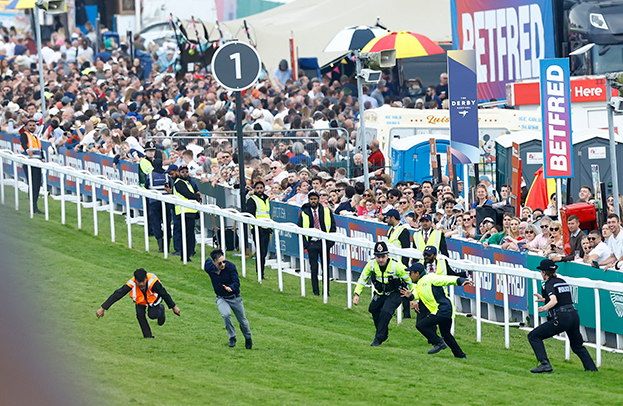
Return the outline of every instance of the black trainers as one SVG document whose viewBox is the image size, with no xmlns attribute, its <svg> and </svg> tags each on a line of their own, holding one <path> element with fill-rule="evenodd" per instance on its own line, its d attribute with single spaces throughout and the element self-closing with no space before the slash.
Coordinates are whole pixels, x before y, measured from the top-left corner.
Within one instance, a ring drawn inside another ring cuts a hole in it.
<svg viewBox="0 0 623 406">
<path fill-rule="evenodd" d="M 537 367 L 531 370 L 532 373 L 540 373 L 551 372 L 554 370 L 553 369 L 549 361 L 542 361 L 540 365 Z"/>
<path fill-rule="evenodd" d="M 236 337 L 232 337 L 229 339 L 228 346 L 232 348 L 235 347 L 236 343 L 237 342 Z"/>
<path fill-rule="evenodd" d="M 162 313 L 162 314 L 158 319 L 157 323 L 160 327 L 161 326 L 165 323 L 166 319 L 166 312 L 163 308 Z"/>
<path fill-rule="evenodd" d="M 376 337 L 370 345 L 371 346 L 379 346 L 381 345 L 381 341 L 379 341 Z"/>
<path fill-rule="evenodd" d="M 434 354 L 439 352 L 443 350 L 448 348 L 445 342 L 443 341 L 439 342 L 441 343 L 436 344 L 433 348 L 428 351 L 428 354 Z"/>
<path fill-rule="evenodd" d="M 252 344 L 253 346 L 252 339 L 253 338 L 246 338 L 245 341 L 245 348 L 248 349 L 252 349 Z"/>
<path fill-rule="evenodd" d="M 176 256 L 181 256 L 181 252 L 180 251 L 176 251 L 172 253 L 171 254 L 171 255 Z"/>
</svg>

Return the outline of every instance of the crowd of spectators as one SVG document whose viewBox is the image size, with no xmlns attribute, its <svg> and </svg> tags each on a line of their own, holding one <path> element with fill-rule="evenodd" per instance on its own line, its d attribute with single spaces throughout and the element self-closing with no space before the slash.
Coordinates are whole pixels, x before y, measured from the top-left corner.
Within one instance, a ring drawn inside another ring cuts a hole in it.
<svg viewBox="0 0 623 406">
<path fill-rule="evenodd" d="M 286 60 L 270 75 L 266 72 L 258 83 L 244 93 L 242 101 L 244 141 L 244 174 L 239 173 L 235 143 L 220 132 L 235 130 L 235 102 L 232 94 L 219 86 L 212 74 L 201 65 L 180 77 L 175 72 L 175 64 L 167 63 L 175 58 L 176 50 L 170 47 L 144 46 L 139 35 L 134 37 L 134 48 L 152 53 L 151 69 L 147 71 L 139 58 L 132 58 L 124 44 L 109 50 L 104 42 L 99 50 L 93 49 L 93 29 L 84 33 L 78 29 L 65 39 L 56 32 L 41 48 L 47 110 L 42 116 L 35 42 L 3 27 L 0 38 L 0 88 L 2 92 L 0 131 L 17 135 L 30 118 L 36 121 L 40 138 L 51 143 L 48 154 L 58 153 L 62 149 L 100 154 L 136 162 L 145 156 L 146 141 L 153 140 L 157 149 L 155 157 L 165 165 L 187 166 L 191 174 L 205 183 L 237 188 L 242 174 L 248 187 L 258 180 L 264 181 L 269 199 L 301 206 L 306 203 L 309 190 L 317 191 L 321 202 L 337 214 L 383 222 L 388 211 L 395 208 L 400 214 L 400 222 L 415 230 L 420 229 L 420 217 L 427 212 L 447 237 L 466 239 L 511 250 L 536 252 L 558 261 L 575 260 L 614 267 L 623 255 L 623 240 L 620 236 L 618 214 L 611 198 L 607 199 L 608 227 L 601 230 L 579 230 L 579 221 L 569 218 L 567 226 L 572 235 L 572 254 L 565 255 L 562 238 L 562 225 L 558 222 L 555 201 L 546 208 L 523 207 L 518 218 L 510 205 L 509 186 L 503 185 L 498 192 L 487 175 L 481 177 L 472 204 L 467 207 L 463 198 L 462 181 L 452 188 L 446 178 L 440 183 L 393 182 L 377 139 L 367 145 L 370 190 L 365 188 L 363 153 L 357 147 L 358 103 L 364 103 L 365 108 L 376 108 L 385 105 L 401 108 L 448 108 L 448 75 L 442 72 L 439 84 L 426 87 L 419 78 L 409 79 L 402 88 L 387 70 L 378 85 L 365 88 L 360 98 L 352 76 L 308 78 L 302 70 L 294 81 Z M 478 207 L 507 208 L 501 225 L 489 216 L 476 223 Z M 579 199 L 590 201 L 590 190 L 583 188 Z M 173 136 L 175 133 L 191 133 L 188 137 Z M 251 135 L 263 134 L 261 142 Z"/>
</svg>

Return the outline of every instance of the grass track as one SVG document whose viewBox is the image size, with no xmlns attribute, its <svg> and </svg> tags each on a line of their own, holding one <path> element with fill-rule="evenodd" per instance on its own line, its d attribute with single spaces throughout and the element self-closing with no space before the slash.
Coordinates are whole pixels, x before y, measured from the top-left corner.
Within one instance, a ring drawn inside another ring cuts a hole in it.
<svg viewBox="0 0 623 406">
<path fill-rule="evenodd" d="M 154 253 L 145 253 L 141 227 L 133 226 L 133 249 L 128 249 L 125 222 L 117 215 L 117 243 L 110 243 L 108 214 L 100 211 L 99 237 L 93 237 L 92 210 L 83 209 L 83 230 L 77 230 L 75 204 L 67 204 L 67 226 L 60 225 L 60 202 L 50 201 L 51 222 L 46 222 L 42 215 L 29 220 L 26 194 L 20 194 L 21 211 L 13 210 L 12 188 L 7 188 L 7 205 L 0 207 L 0 219 L 12 237 L 15 267 L 31 281 L 26 288 L 45 296 L 52 308 L 49 329 L 42 328 L 41 338 L 55 342 L 60 354 L 71 362 L 68 379 L 80 388 L 91 405 L 147 405 L 370 404 L 488 405 L 497 404 L 552 404 L 561 402 L 571 405 L 623 405 L 623 357 L 603 352 L 603 366 L 598 374 L 585 374 L 577 357 L 564 362 L 564 344 L 550 339 L 546 345 L 556 372 L 540 377 L 528 373 L 536 362 L 523 331 L 511 329 L 511 350 L 504 349 L 502 328 L 483 324 L 483 343 L 475 342 L 475 320 L 457 317 L 456 338 L 469 358 L 456 361 L 449 350 L 433 356 L 426 355 L 429 346 L 418 332 L 412 319 L 399 326 L 392 321 L 389 340 L 377 349 L 369 346 L 375 332 L 367 307 L 368 294 L 363 295 L 363 303 L 351 310 L 345 309 L 345 286 L 333 283 L 330 303 L 324 306 L 318 297 L 299 297 L 299 279 L 284 274 L 284 293 L 278 291 L 276 272 L 268 270 L 268 280 L 261 286 L 254 279 L 255 271 L 242 281 L 242 293 L 254 337 L 254 350 L 245 351 L 241 334 L 236 349 L 226 348 L 227 337 L 207 274 L 200 270 L 199 259 L 184 267 L 177 256 L 167 260 Z M 142 340 L 130 298 L 123 298 L 98 321 L 93 313 L 108 296 L 125 282 L 137 266 L 155 272 L 183 312 L 179 319 L 169 310 L 164 327 L 152 326 L 156 340 Z M 536 392 L 536 388 L 549 391 L 558 402 Z M 28 256 L 19 254 L 20 249 L 37 254 Z M 228 258 L 238 265 L 238 258 Z"/>
</svg>

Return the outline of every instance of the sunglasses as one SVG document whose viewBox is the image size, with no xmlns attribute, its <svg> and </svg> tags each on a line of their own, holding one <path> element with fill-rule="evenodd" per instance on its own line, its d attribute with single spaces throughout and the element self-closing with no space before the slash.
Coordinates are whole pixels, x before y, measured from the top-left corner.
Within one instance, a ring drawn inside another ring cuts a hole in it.
<svg viewBox="0 0 623 406">
<path fill-rule="evenodd" d="M 413 207 L 420 208 L 425 207 L 421 204 L 417 204 Z"/>
<path fill-rule="evenodd" d="M 541 229 L 548 228 L 548 225 L 542 225 L 539 227 L 543 228 Z"/>
<path fill-rule="evenodd" d="M 594 241 L 598 238 L 594 237 L 588 237 L 588 240 L 593 241 Z"/>
<path fill-rule="evenodd" d="M 463 221 L 470 221 L 471 219 L 471 217 L 465 217 L 464 216 Z"/>
<path fill-rule="evenodd" d="M 377 196 L 382 195 L 384 194 L 381 192 L 377 192 L 375 193 Z"/>
<path fill-rule="evenodd" d="M 411 191 L 405 191 L 404 194 L 407 195 L 413 195 L 413 192 Z"/>
<path fill-rule="evenodd" d="M 366 197 L 370 197 L 373 195 L 369 193 L 364 193 L 363 196 Z"/>
<path fill-rule="evenodd" d="M 559 228 L 555 227 L 556 228 L 549 228 L 549 231 L 559 231 Z"/>
<path fill-rule="evenodd" d="M 530 230 L 526 230 L 525 233 L 528 234 L 534 234 L 534 231 Z"/>
<path fill-rule="evenodd" d="M 329 195 L 327 194 L 320 194 L 318 195 L 322 197 L 323 196 L 327 197 Z"/>
<path fill-rule="evenodd" d="M 407 204 L 409 203 L 405 201 L 401 201 L 398 203 L 403 204 Z"/>
<path fill-rule="evenodd" d="M 378 202 L 381 204 L 383 204 L 387 203 L 387 200 L 383 200 Z"/>
<path fill-rule="evenodd" d="M 276 167 L 271 167 L 272 170 L 275 170 L 279 168 L 275 166 Z"/>
<path fill-rule="evenodd" d="M 471 218 L 476 218 L 476 215 L 471 215 Z"/>
</svg>

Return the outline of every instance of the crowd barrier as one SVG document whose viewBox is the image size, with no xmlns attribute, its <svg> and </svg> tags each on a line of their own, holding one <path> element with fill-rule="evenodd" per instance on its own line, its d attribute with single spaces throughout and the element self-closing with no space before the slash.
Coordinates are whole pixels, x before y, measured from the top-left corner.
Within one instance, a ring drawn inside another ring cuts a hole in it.
<svg viewBox="0 0 623 406">
<path fill-rule="evenodd" d="M 299 251 L 297 257 L 304 263 L 304 255 L 301 245 L 303 235 L 331 241 L 343 246 L 346 262 L 347 295 L 346 300 L 348 309 L 352 307 L 353 265 L 351 260 L 357 252 L 361 261 L 373 249 L 375 241 L 358 236 L 354 237 L 341 233 L 327 233 L 314 229 L 302 229 L 289 222 L 282 223 L 266 219 L 255 219 L 247 213 L 240 213 L 235 210 L 181 199 L 172 195 L 163 195 L 115 180 L 111 180 L 101 175 L 96 176 L 84 170 L 80 171 L 70 167 L 63 167 L 54 162 L 48 163 L 34 160 L 8 150 L 0 150 L 0 167 L 2 171 L 0 178 L 0 203 L 5 204 L 5 184 L 13 183 L 15 195 L 15 209 L 19 211 L 18 184 L 18 177 L 5 178 L 5 165 L 11 166 L 14 174 L 20 166 L 26 166 L 25 174 L 29 179 L 32 174 L 31 167 L 42 168 L 44 176 L 44 189 L 47 185 L 46 180 L 49 172 L 55 172 L 60 175 L 61 211 L 63 224 L 65 208 L 65 178 L 70 176 L 76 179 L 77 184 L 83 183 L 95 188 L 100 187 L 109 190 L 108 201 L 115 190 L 125 197 L 134 194 L 140 196 L 143 210 L 146 210 L 146 199 L 149 198 L 181 206 L 183 215 L 185 209 L 194 209 L 199 211 L 201 220 L 201 262 L 205 261 L 204 215 L 214 215 L 220 217 L 222 233 L 224 220 L 229 219 L 237 223 L 241 230 L 244 224 L 274 229 L 279 290 L 283 292 L 283 268 L 281 246 L 281 233 L 285 236 L 289 233 L 297 236 L 299 243 Z M 481 305 L 486 281 L 494 279 L 500 281 L 502 301 L 504 313 L 504 335 L 506 348 L 510 348 L 510 282 L 515 278 L 530 278 L 533 291 L 537 290 L 537 285 L 541 280 L 540 272 L 532 271 L 524 267 L 513 267 L 490 264 L 485 261 L 477 263 L 467 259 L 456 259 L 451 257 L 447 260 L 452 267 L 472 272 L 475 283 L 474 293 L 476 302 L 475 311 L 477 341 L 481 341 L 482 329 Z M 570 277 L 563 274 L 570 285 L 591 291 L 594 302 L 594 316 L 597 340 L 595 346 L 597 350 L 596 364 L 601 366 L 602 336 L 602 308 L 613 305 L 610 300 L 604 303 L 600 291 L 618 295 L 623 295 L 623 283 L 587 279 L 583 277 Z M 421 253 L 414 249 L 402 249 L 390 247 L 390 254 L 418 259 L 422 258 Z M 322 269 L 323 281 L 323 302 L 328 303 L 328 271 L 326 266 Z M 541 319 L 533 296 L 531 307 L 535 323 L 539 324 Z M 128 246 L 132 247 L 130 213 L 127 209 Z M 113 205 L 109 203 L 111 222 L 111 240 L 114 241 Z M 149 239 L 147 235 L 147 224 L 143 222 L 145 241 L 145 249 L 149 252 Z M 246 277 L 246 257 L 241 255 L 241 274 Z M 305 297 L 305 276 L 300 271 L 301 285 L 301 295 Z M 184 229 L 182 231 L 183 258 L 187 249 Z M 47 193 L 44 193 L 44 200 L 47 221 L 49 219 Z M 80 206 L 79 195 L 77 201 L 79 227 L 81 223 Z M 30 216 L 34 217 L 32 196 L 29 200 Z M 97 225 L 97 210 L 93 210 L 93 222 Z M 569 359 L 569 345 L 567 340 L 566 355 Z M 580 309 L 585 305 L 583 301 L 577 305 Z M 129 208 L 129 199 L 125 198 L 126 207 Z M 451 295 L 459 288 L 449 290 Z"/>
</svg>

